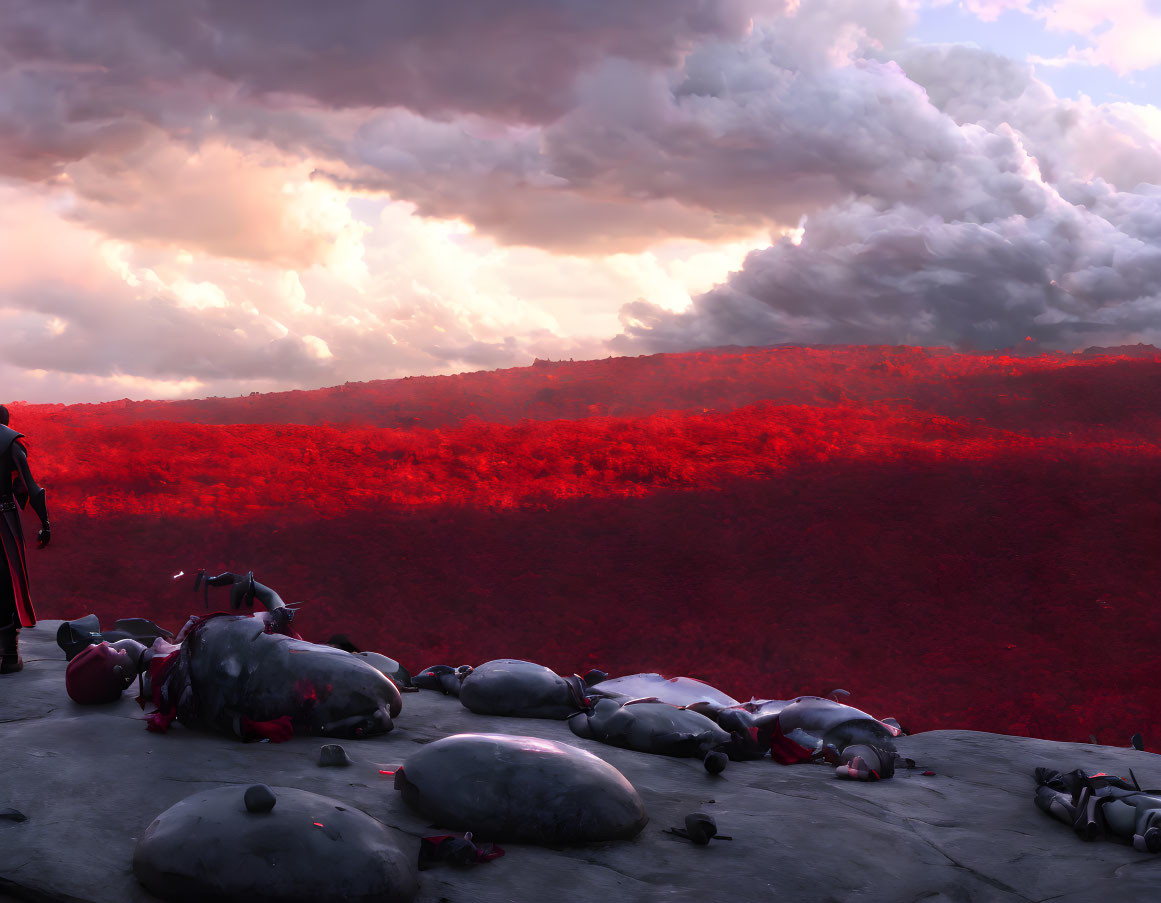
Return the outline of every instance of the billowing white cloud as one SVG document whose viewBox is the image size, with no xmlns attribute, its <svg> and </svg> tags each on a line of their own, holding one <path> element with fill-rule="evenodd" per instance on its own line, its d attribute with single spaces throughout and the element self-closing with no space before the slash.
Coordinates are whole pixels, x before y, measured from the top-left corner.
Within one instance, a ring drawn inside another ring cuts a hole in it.
<svg viewBox="0 0 1161 903">
<path fill-rule="evenodd" d="M 976 125 L 993 132 L 1006 126 L 1016 130 L 1024 147 L 1033 155 L 1042 174 L 1051 182 L 1065 175 L 1086 181 L 1099 178 L 1128 191 L 1142 183 L 1161 184 L 1161 109 L 1125 103 L 1096 104 L 1084 97 L 1079 100 L 1057 99 L 1050 89 L 1034 77 L 1031 65 L 966 46 L 946 45 L 910 47 L 896 54 L 908 77 L 924 89 L 931 104 L 961 125 Z"/>
<path fill-rule="evenodd" d="M 1156 330 L 1161 168 L 1161 116 L 1156 107 L 1060 100 L 1022 63 L 967 47 L 917 45 L 906 41 L 920 0 L 434 0 L 426 4 L 352 3 L 339 16 L 311 2 L 201 0 L 144 7 L 121 0 L 0 0 L 0 227 L 13 238 L 0 252 L 0 355 L 38 397 L 227 393 L 530 363 L 532 357 L 586 357 L 725 344 L 891 341 L 996 347 L 1033 335 L 1049 346 L 1142 340 Z M 1088 30 L 1073 56 L 1098 61 L 1134 33 L 1149 34 L 1155 5 L 1140 0 L 1109 10 L 1081 1 L 965 0 L 968 9 L 986 20 L 1014 10 L 1068 34 Z M 1147 53 L 1127 49 L 1122 67 L 1145 65 Z"/>
<path fill-rule="evenodd" d="M 811 73 L 794 69 L 794 91 L 809 97 L 828 88 L 840 96 L 827 109 L 874 110 L 865 127 L 857 116 L 847 116 L 840 131 L 848 157 L 831 156 L 823 166 L 844 189 L 842 200 L 808 213 L 799 243 L 785 240 L 749 256 L 743 269 L 678 313 L 646 301 L 630 303 L 621 312 L 625 329 L 613 346 L 623 352 L 786 342 L 928 344 L 989 348 L 1017 345 L 1030 335 L 1044 348 L 1161 338 L 1161 135 L 1153 108 L 1060 101 L 1022 65 L 970 47 L 917 47 L 867 51 L 868 60 Z M 794 138 L 799 154 L 813 161 L 829 152 L 831 133 L 781 109 L 768 126 Z M 734 109 L 750 109 L 744 90 L 778 65 L 777 55 L 761 53 L 718 93 Z"/>
</svg>

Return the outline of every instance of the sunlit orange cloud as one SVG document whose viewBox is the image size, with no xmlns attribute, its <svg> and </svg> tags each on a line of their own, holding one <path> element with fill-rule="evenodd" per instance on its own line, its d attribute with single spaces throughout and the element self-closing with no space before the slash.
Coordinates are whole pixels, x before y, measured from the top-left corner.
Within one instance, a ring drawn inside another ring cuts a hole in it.
<svg viewBox="0 0 1161 903">
<path fill-rule="evenodd" d="M 599 357 L 610 353 L 604 342 L 618 327 L 617 308 L 633 298 L 650 297 L 677 311 L 739 264 L 749 250 L 769 244 L 769 236 L 759 231 L 739 242 L 668 241 L 641 253 L 583 257 L 527 247 L 505 247 L 465 223 L 421 217 L 412 205 L 310 178 L 311 162 L 212 141 L 193 154 L 180 144 L 154 140 L 139 150 L 131 165 L 97 157 L 70 166 L 52 185 L 5 187 L 0 222 L 15 239 L 0 250 L 0 314 L 13 347 L 4 376 L 7 398 L 37 401 L 145 397 L 168 398 L 335 384 L 343 381 L 521 365 L 537 357 Z M 207 357 L 215 363 L 181 374 L 181 361 Z M 252 357 L 274 354 L 269 368 L 254 367 Z M 287 342 L 297 349 L 291 357 L 269 350 Z M 160 348 L 168 349 L 168 363 L 156 360 Z"/>
<path fill-rule="evenodd" d="M 69 216 L 101 232 L 131 242 L 168 245 L 211 255 L 267 262 L 295 270 L 322 262 L 351 220 L 341 211 L 329 211 L 310 195 L 309 162 L 291 158 L 268 147 L 235 147 L 218 138 L 192 148 L 169 140 L 158 132 L 150 142 L 124 156 L 93 155 L 67 167 L 72 200 Z"/>
</svg>

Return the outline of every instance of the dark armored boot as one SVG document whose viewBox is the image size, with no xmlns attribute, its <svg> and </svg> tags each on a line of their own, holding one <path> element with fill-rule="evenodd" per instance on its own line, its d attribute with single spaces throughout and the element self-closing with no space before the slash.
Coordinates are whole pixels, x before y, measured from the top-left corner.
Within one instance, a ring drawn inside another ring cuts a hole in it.
<svg viewBox="0 0 1161 903">
<path fill-rule="evenodd" d="M 148 647 L 158 636 L 169 640 L 173 639 L 173 634 L 148 620 L 140 618 L 119 619 L 112 630 L 101 631 L 97 615 L 91 614 L 79 619 L 63 622 L 57 630 L 57 644 L 65 652 L 67 659 L 71 660 L 90 645 L 97 645 L 103 642 L 114 643 L 123 639 L 132 639 Z"/>
<path fill-rule="evenodd" d="M 0 629 L 0 675 L 22 671 L 23 663 L 18 651 L 18 628 L 13 624 Z"/>
<path fill-rule="evenodd" d="M 105 638 L 101 636 L 99 620 L 95 614 L 91 614 L 76 620 L 63 622 L 58 629 L 57 636 L 57 642 L 70 661 L 78 654 L 90 645 L 99 644 Z"/>
</svg>

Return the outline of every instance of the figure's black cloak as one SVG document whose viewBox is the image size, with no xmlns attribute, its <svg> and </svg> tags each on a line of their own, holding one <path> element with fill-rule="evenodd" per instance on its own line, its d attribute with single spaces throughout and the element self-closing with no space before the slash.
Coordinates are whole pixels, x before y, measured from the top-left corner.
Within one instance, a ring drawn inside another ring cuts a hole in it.
<svg viewBox="0 0 1161 903">
<path fill-rule="evenodd" d="M 36 618 L 29 590 L 24 538 L 16 496 L 17 471 L 11 452 L 13 444 L 19 441 L 24 435 L 5 425 L 0 425 L 0 552 L 3 556 L 6 575 L 0 573 L 0 622 L 7 620 L 7 613 L 3 610 L 7 601 L 14 601 L 18 626 L 29 627 L 36 625 Z M 6 577 L 10 582 L 10 590 L 1 583 Z"/>
</svg>

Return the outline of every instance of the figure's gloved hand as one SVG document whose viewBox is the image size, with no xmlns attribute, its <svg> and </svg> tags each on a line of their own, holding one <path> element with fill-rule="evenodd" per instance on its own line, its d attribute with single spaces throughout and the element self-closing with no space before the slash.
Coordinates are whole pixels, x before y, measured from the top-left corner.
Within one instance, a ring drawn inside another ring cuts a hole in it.
<svg viewBox="0 0 1161 903">
<path fill-rule="evenodd" d="M 45 548 L 50 544 L 51 538 L 51 528 L 49 522 L 44 521 L 38 533 L 38 548 Z"/>
<path fill-rule="evenodd" d="M 283 634 L 289 634 L 291 621 L 293 617 L 294 610 L 284 607 L 273 609 L 270 613 L 270 622 L 274 633 Z"/>
</svg>

